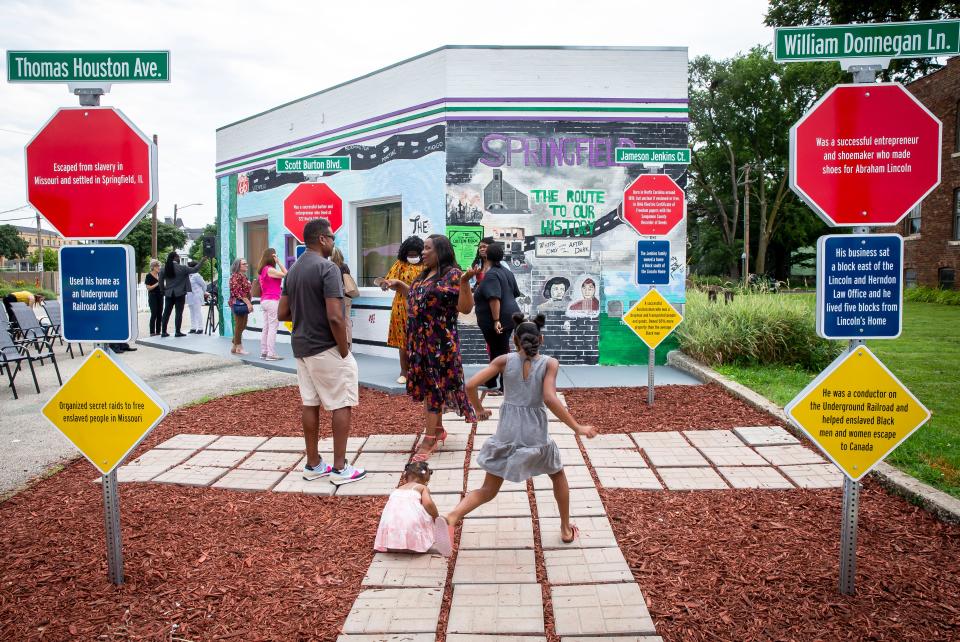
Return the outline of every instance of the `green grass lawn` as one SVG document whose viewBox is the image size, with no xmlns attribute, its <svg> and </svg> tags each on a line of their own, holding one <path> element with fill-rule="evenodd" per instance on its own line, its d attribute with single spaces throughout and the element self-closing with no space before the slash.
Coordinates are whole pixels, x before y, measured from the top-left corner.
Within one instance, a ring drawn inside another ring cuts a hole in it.
<svg viewBox="0 0 960 642">
<path fill-rule="evenodd" d="M 887 458 L 888 462 L 921 480 L 960 498 L 960 376 L 960 306 L 905 302 L 902 336 L 895 340 L 869 341 L 868 346 L 918 399 L 928 407 L 933 417 Z M 818 374 L 784 366 L 727 366 L 715 368 L 722 374 L 750 388 L 783 406 L 805 387 Z"/>
</svg>

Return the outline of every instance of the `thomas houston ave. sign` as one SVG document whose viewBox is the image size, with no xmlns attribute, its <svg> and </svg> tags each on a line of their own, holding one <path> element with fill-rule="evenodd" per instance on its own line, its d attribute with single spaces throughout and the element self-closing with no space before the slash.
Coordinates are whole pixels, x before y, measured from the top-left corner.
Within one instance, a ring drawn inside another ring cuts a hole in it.
<svg viewBox="0 0 960 642">
<path fill-rule="evenodd" d="M 170 51 L 7 51 L 8 82 L 97 82 L 110 83 L 133 82 L 169 82 Z"/>
</svg>

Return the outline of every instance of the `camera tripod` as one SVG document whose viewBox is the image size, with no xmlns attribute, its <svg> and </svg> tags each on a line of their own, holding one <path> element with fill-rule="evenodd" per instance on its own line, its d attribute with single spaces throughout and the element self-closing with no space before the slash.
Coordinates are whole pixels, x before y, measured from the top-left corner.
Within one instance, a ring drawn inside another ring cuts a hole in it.
<svg viewBox="0 0 960 642">
<path fill-rule="evenodd" d="M 207 304 L 207 316 L 203 333 L 209 335 L 214 335 L 218 333 L 217 312 L 217 305 L 215 301 L 212 301 Z"/>
</svg>

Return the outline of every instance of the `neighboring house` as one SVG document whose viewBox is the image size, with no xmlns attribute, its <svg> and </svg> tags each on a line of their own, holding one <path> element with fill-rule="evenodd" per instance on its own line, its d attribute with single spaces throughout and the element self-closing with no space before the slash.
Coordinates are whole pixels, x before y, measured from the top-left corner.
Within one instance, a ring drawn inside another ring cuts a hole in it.
<svg viewBox="0 0 960 642">
<path fill-rule="evenodd" d="M 10 270 L 29 271 L 33 270 L 33 264 L 27 258 L 34 253 L 41 244 L 44 249 L 50 248 L 56 251 L 63 245 L 78 245 L 78 241 L 65 239 L 57 233 L 49 230 L 41 229 L 39 240 L 36 227 L 20 226 L 14 226 L 22 238 L 28 243 L 28 257 L 21 258 L 17 259 L 3 259 L 3 267 Z"/>
<path fill-rule="evenodd" d="M 171 217 L 164 217 L 164 223 L 170 225 L 174 225 L 186 234 L 186 242 L 182 248 L 177 248 L 180 258 L 180 263 L 186 265 L 190 259 L 190 252 L 194 243 L 202 237 L 203 228 L 187 228 L 178 216 L 175 222 Z"/>
<path fill-rule="evenodd" d="M 898 225 L 881 231 L 901 233 L 904 237 L 904 283 L 906 287 L 922 286 L 956 289 L 956 271 L 960 266 L 960 121 L 960 57 L 953 57 L 940 69 L 907 85 L 907 89 L 923 103 L 943 123 L 941 184 Z"/>
</svg>

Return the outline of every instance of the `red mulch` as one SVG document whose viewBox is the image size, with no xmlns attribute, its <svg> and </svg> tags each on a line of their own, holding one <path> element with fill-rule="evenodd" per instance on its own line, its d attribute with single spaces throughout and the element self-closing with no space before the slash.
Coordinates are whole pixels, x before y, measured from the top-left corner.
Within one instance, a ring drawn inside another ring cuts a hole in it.
<svg viewBox="0 0 960 642">
<path fill-rule="evenodd" d="M 647 388 L 568 389 L 563 391 L 569 407 L 579 422 L 596 425 L 602 433 L 619 433 L 700 429 L 728 429 L 739 426 L 759 426 L 782 425 L 777 419 L 728 394 L 719 386 L 712 384 L 695 386 L 681 385 L 659 386 L 655 387 L 655 400 L 652 408 L 647 406 Z"/>
<path fill-rule="evenodd" d="M 658 632 L 667 642 L 701 640 L 893 640 L 957 640 L 960 635 L 960 526 L 946 525 L 868 480 L 860 499 L 856 595 L 848 597 L 838 593 L 841 490 L 801 491 L 740 490 L 695 492 L 647 492 L 627 490 L 600 490 L 618 540 L 647 601 Z"/>
<path fill-rule="evenodd" d="M 372 542 L 385 498 L 323 498 L 275 493 L 249 493 L 148 484 L 121 485 L 126 584 L 117 589 L 107 581 L 100 491 L 92 468 L 81 460 L 0 505 L 0 639 L 334 640 L 356 596 L 373 555 Z M 857 597 L 843 599 L 836 591 L 840 491 L 730 491 L 701 493 L 602 491 L 617 537 L 648 600 L 657 628 L 666 640 L 734 640 L 949 639 L 960 624 L 960 526 L 946 526 L 869 482 L 862 497 Z M 644 389 L 568 390 L 565 394 L 576 416 L 608 432 L 770 425 L 778 422 L 710 385 L 658 387 L 656 405 L 648 410 Z M 145 442 L 141 451 L 181 432 L 295 437 L 300 434 L 298 392 L 292 387 L 228 397 L 172 413 Z M 420 408 L 406 399 L 364 389 L 353 422 L 353 435 L 418 432 L 422 424 Z M 438 633 L 442 642 L 451 594 L 447 587 Z M 549 642 L 556 642 L 549 607 L 545 613 Z M 328 417 L 322 417 L 321 436 L 329 436 Z M 538 553 L 538 580 L 546 580 Z"/>
</svg>

